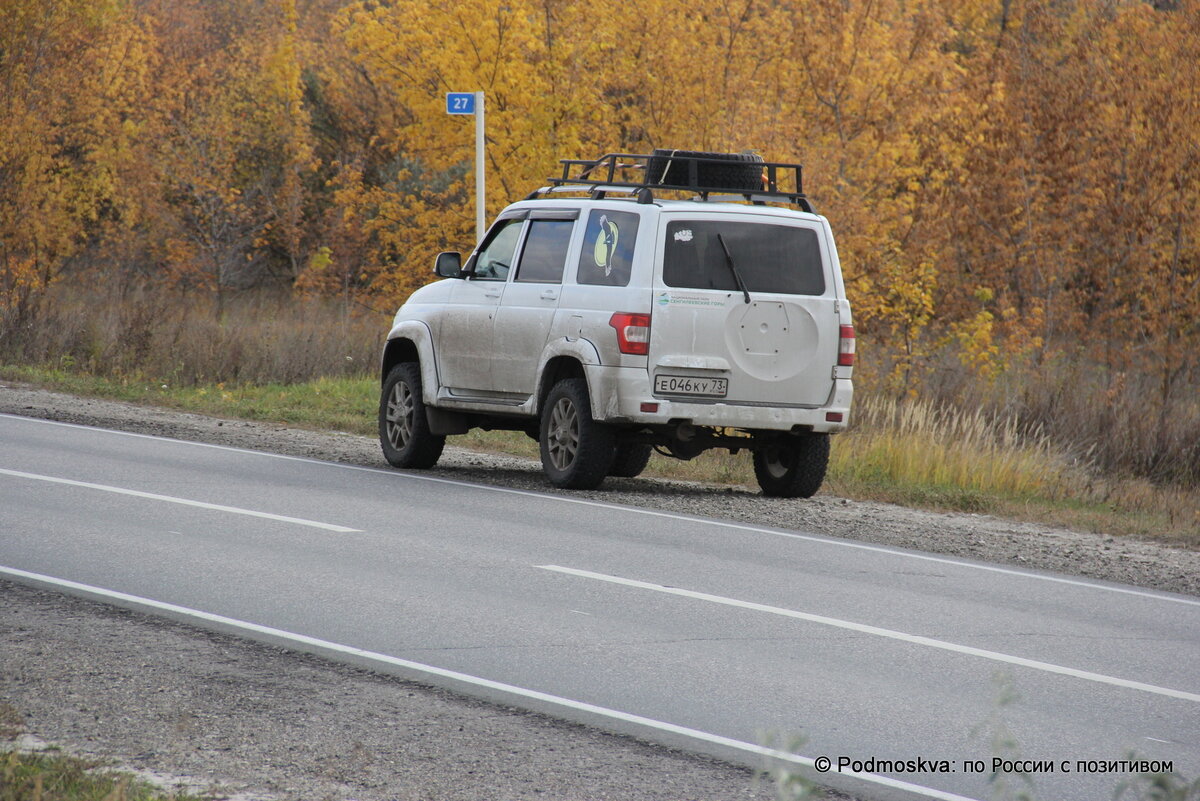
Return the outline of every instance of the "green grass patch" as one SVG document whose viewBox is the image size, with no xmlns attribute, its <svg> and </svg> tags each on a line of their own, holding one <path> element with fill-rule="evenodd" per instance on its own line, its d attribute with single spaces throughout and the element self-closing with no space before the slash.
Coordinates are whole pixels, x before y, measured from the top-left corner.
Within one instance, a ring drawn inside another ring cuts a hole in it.
<svg viewBox="0 0 1200 801">
<path fill-rule="evenodd" d="M 15 380 L 65 393 L 156 406 L 221 417 L 244 419 L 323 430 L 329 429 L 367 435 L 375 434 L 379 385 L 376 377 L 344 378 L 322 378 L 294 384 L 273 383 L 229 385 L 222 383 L 179 386 L 160 379 L 137 377 L 111 378 L 47 368 L 4 366 L 0 368 L 0 378 Z"/>
<path fill-rule="evenodd" d="M 201 801 L 202 796 L 166 791 L 125 772 L 115 771 L 98 761 L 67 756 L 53 751 L 30 753 L 0 751 L 0 801 L 168 801 Z"/>
</svg>

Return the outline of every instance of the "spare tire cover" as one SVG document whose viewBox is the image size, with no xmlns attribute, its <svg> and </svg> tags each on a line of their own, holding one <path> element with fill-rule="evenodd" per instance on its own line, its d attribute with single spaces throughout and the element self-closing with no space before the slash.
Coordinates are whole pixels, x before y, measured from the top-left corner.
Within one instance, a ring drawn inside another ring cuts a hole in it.
<svg viewBox="0 0 1200 801">
<path fill-rule="evenodd" d="M 647 184 L 689 188 L 698 187 L 738 191 L 761 190 L 763 186 L 762 156 L 751 153 L 717 153 L 659 148 L 654 150 L 647 164 Z M 691 166 L 694 162 L 696 169 L 696 182 L 691 181 Z"/>
</svg>

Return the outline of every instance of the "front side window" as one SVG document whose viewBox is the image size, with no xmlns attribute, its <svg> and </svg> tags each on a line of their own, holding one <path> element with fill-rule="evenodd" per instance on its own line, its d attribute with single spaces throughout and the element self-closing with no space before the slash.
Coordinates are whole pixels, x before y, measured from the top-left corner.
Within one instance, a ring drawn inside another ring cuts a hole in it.
<svg viewBox="0 0 1200 801">
<path fill-rule="evenodd" d="M 544 282 L 561 283 L 568 249 L 575 220 L 531 220 L 528 234 L 524 245 L 516 280 L 528 282 Z"/>
<path fill-rule="evenodd" d="M 516 248 L 524 220 L 512 219 L 504 222 L 503 227 L 496 231 L 475 259 L 474 277 L 482 279 L 506 280 L 513 263 Z"/>
<path fill-rule="evenodd" d="M 606 210 L 593 210 L 590 214 L 584 236 L 577 277 L 578 284 L 627 286 L 630 280 L 634 249 L 641 215 L 630 212 Z"/>
<path fill-rule="evenodd" d="M 669 222 L 667 232 L 662 281 L 670 287 L 738 291 L 738 284 L 727 261 L 731 257 L 748 290 L 754 292 L 806 295 L 822 295 L 825 291 L 825 280 L 818 237 L 813 229 L 790 226 L 730 221 L 693 220 Z"/>
</svg>

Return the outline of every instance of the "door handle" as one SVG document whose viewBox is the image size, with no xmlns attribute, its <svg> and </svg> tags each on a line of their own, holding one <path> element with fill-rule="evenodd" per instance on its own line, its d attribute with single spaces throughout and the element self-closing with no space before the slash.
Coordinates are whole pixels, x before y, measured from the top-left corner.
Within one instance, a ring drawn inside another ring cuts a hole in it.
<svg viewBox="0 0 1200 801">
<path fill-rule="evenodd" d="M 547 300 L 553 300 L 557 299 L 558 295 L 556 290 L 551 289 L 546 289 L 541 294 L 541 298 Z"/>
<path fill-rule="evenodd" d="M 499 298 L 502 293 L 499 289 L 489 289 L 484 292 L 485 297 L 494 298 Z"/>
</svg>

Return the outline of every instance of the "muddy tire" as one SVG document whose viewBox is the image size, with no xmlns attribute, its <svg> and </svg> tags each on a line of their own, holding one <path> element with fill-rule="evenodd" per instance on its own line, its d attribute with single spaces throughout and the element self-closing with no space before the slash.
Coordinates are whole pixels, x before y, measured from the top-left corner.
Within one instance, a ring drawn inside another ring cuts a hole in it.
<svg viewBox="0 0 1200 801">
<path fill-rule="evenodd" d="M 387 461 L 398 468 L 422 469 L 433 467 L 439 459 L 445 443 L 445 437 L 432 435 L 429 428 L 423 400 L 420 367 L 416 362 L 404 362 L 393 367 L 383 384 L 379 410 L 379 433 L 382 450 Z"/>
<path fill-rule="evenodd" d="M 798 497 L 807 498 L 813 496 L 821 487 L 827 470 L 830 452 L 830 438 L 828 434 L 808 434 L 804 435 L 782 437 L 764 448 L 755 451 L 753 457 L 755 474 L 764 495 L 772 497 L 794 498 Z"/>
<path fill-rule="evenodd" d="M 592 419 L 586 381 L 580 377 L 560 380 L 549 392 L 542 410 L 540 438 L 540 451 L 544 472 L 555 487 L 573 489 L 593 489 L 600 485 L 609 472 L 615 455 L 615 438 L 612 429 Z"/>
<path fill-rule="evenodd" d="M 614 477 L 635 477 L 641 474 L 647 465 L 652 453 L 651 445 L 632 443 L 624 443 L 617 445 L 613 462 L 608 471 L 608 475 Z"/>
</svg>

